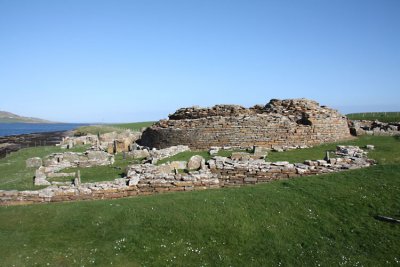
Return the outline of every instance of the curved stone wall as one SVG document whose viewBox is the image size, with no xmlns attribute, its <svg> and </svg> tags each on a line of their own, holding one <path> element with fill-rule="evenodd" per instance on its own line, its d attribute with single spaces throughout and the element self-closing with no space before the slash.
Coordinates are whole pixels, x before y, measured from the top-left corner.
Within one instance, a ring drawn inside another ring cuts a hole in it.
<svg viewBox="0 0 400 267">
<path fill-rule="evenodd" d="M 351 139 L 347 118 L 334 110 L 318 104 L 317 102 L 305 99 L 278 100 L 274 99 L 264 106 L 256 106 L 248 109 L 235 105 L 220 105 L 209 108 L 199 108 L 195 107 L 181 109 L 169 116 L 169 120 L 162 120 L 147 129 L 143 134 L 140 143 L 150 147 L 163 148 L 175 145 L 187 145 L 192 149 L 206 149 L 212 146 L 225 146 L 246 148 L 256 145 L 270 148 L 282 146 L 307 146 L 347 139 Z"/>
</svg>

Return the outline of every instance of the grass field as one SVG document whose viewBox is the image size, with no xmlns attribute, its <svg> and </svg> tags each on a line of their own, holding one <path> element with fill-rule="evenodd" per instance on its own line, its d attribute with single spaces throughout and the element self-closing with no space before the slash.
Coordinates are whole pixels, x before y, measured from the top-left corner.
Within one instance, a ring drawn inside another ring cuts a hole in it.
<svg viewBox="0 0 400 267">
<path fill-rule="evenodd" d="M 110 125 L 116 127 L 118 128 L 129 129 L 136 131 L 139 131 L 143 128 L 148 127 L 155 123 L 156 122 L 151 121 L 149 122 L 140 122 L 132 123 L 114 124 Z"/>
<path fill-rule="evenodd" d="M 347 114 L 347 117 L 352 120 L 377 120 L 383 122 L 400 122 L 400 112 L 368 112 L 366 113 L 357 113 Z"/>
<path fill-rule="evenodd" d="M 122 132 L 125 130 L 129 129 L 135 131 L 140 131 L 142 128 L 151 126 L 154 122 L 137 122 L 135 123 L 113 124 L 96 125 L 84 126 L 80 127 L 75 130 L 75 135 L 97 134 L 102 134 L 115 131 L 116 132 Z"/>
<path fill-rule="evenodd" d="M 0 207 L 0 257 L 2 266 L 244 266 L 394 266 L 400 264 L 400 252 L 398 248 L 400 237 L 400 225 L 375 220 L 374 215 L 384 215 L 400 218 L 400 139 L 391 137 L 364 137 L 352 142 L 360 144 L 374 144 L 377 148 L 370 156 L 380 161 L 379 165 L 370 168 L 327 175 L 312 176 L 247 187 L 176 193 L 126 199 L 9 207 Z M 283 158 L 285 154 L 292 160 L 322 152 L 326 148 L 312 148 L 308 155 L 299 155 L 306 150 L 277 153 Z"/>
</svg>

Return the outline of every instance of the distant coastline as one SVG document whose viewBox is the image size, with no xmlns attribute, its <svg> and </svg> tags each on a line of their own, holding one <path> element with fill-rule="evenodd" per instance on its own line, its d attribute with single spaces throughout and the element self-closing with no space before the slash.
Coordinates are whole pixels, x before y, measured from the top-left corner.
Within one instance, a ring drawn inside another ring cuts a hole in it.
<svg viewBox="0 0 400 267">
<path fill-rule="evenodd" d="M 28 134 L 32 134 L 36 133 L 68 131 L 73 130 L 79 127 L 88 125 L 90 124 L 74 123 L 19 123 L 21 122 L 15 123 L 8 122 L 4 123 L 0 123 L 0 137 L 8 136 Z"/>
</svg>

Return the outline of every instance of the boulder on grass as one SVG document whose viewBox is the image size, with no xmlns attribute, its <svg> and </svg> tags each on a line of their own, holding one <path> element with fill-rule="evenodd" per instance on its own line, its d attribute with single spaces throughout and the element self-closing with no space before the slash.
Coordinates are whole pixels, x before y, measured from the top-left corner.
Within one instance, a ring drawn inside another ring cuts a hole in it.
<svg viewBox="0 0 400 267">
<path fill-rule="evenodd" d="M 201 166 L 201 162 L 205 159 L 201 156 L 199 155 L 195 155 L 191 157 L 189 161 L 187 166 L 189 170 L 196 170 L 200 168 Z"/>
</svg>

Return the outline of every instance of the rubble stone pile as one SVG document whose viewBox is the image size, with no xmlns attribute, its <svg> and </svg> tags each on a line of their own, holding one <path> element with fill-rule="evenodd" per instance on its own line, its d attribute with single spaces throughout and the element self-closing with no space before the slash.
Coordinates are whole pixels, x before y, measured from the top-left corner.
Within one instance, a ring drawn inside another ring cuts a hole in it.
<svg viewBox="0 0 400 267">
<path fill-rule="evenodd" d="M 356 136 L 365 135 L 387 136 L 391 136 L 400 135 L 400 122 L 395 122 L 387 123 L 376 121 L 360 120 L 362 121 L 355 120 L 350 122 L 350 129 L 352 134 Z"/>
</svg>

